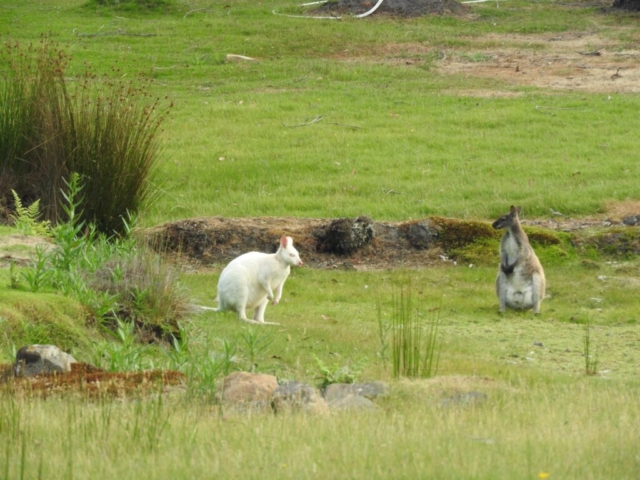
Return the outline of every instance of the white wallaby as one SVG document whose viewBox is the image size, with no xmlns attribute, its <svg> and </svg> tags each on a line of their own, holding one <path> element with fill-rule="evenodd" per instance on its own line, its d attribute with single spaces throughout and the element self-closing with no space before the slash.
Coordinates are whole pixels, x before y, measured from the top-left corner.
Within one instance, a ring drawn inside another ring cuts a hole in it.
<svg viewBox="0 0 640 480">
<path fill-rule="evenodd" d="M 257 252 L 249 252 L 234 259 L 223 269 L 218 282 L 218 293 L 217 298 L 218 308 L 200 307 L 205 310 L 220 311 L 231 310 L 237 312 L 240 320 L 251 323 L 277 325 L 277 323 L 265 322 L 264 315 L 267 305 L 270 300 L 274 306 L 280 301 L 284 284 L 290 273 L 290 267 L 303 265 L 298 252 L 293 246 L 293 238 L 283 236 L 280 241 L 280 246 L 277 252 L 273 254 Z M 247 319 L 246 309 L 254 309 L 253 320 Z"/>
<path fill-rule="evenodd" d="M 540 314 L 540 305 L 545 295 L 546 280 L 542 266 L 531 246 L 527 236 L 520 224 L 518 216 L 522 208 L 511 206 L 509 213 L 499 218 L 492 224 L 495 229 L 506 229 L 501 241 L 500 250 L 500 266 L 496 281 L 496 292 L 499 299 L 499 311 L 503 313 L 506 307 L 523 310 L 532 308 L 535 314 Z"/>
</svg>

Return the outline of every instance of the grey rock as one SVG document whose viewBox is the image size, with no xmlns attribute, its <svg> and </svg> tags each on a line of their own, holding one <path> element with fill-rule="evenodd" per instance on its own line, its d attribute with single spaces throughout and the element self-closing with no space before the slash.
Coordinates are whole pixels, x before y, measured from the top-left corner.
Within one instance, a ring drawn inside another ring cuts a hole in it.
<svg viewBox="0 0 640 480">
<path fill-rule="evenodd" d="M 640 225 L 640 215 L 629 215 L 631 216 L 624 217 L 622 221 L 622 223 L 629 226 L 633 226 Z"/>
<path fill-rule="evenodd" d="M 51 345 L 42 345 L 36 344 L 34 345 L 24 346 L 17 351 L 16 360 L 13 368 L 15 377 L 29 377 L 42 374 L 55 373 L 67 373 L 71 371 L 71 365 L 76 362 L 75 358 L 69 354 L 61 350 L 57 346 Z"/>
<path fill-rule="evenodd" d="M 371 382 L 367 383 L 359 383 L 349 384 L 341 383 L 331 384 L 326 387 L 323 392 L 323 396 L 327 402 L 332 402 L 338 399 L 346 397 L 350 395 L 357 395 L 371 400 L 387 394 L 388 393 L 388 389 L 387 385 L 381 382 Z"/>
<path fill-rule="evenodd" d="M 407 222 L 400 227 L 400 231 L 402 235 L 410 244 L 413 248 L 420 249 L 428 249 L 438 238 L 439 233 L 438 229 L 433 226 L 431 220 L 427 219 L 419 222 Z"/>
<path fill-rule="evenodd" d="M 280 385 L 273 394 L 271 403 L 275 413 L 300 412 L 314 414 L 325 414 L 329 412 L 329 408 L 325 400 L 317 389 L 306 384 L 294 381 L 290 381 Z"/>
<path fill-rule="evenodd" d="M 317 229 L 314 233 L 317 242 L 316 247 L 319 252 L 334 253 L 341 255 L 349 255 L 369 244 L 374 236 L 373 222 L 369 217 L 361 216 L 355 219 L 345 218 L 340 218 L 333 221 L 323 229 Z"/>
<path fill-rule="evenodd" d="M 343 411 L 347 410 L 352 411 L 372 411 L 378 408 L 371 400 L 359 395 L 349 395 L 332 400 L 332 401 L 328 402 L 329 408 L 333 411 Z"/>
<path fill-rule="evenodd" d="M 470 391 L 468 392 L 464 392 L 451 395 L 442 399 L 438 404 L 442 407 L 459 407 L 474 406 L 478 405 L 487 401 L 488 397 L 485 393 L 474 391 Z"/>
</svg>

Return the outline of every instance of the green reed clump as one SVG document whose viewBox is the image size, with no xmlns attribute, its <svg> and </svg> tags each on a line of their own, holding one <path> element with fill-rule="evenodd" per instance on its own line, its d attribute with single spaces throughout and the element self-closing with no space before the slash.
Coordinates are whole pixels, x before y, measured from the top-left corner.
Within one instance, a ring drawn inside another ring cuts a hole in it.
<svg viewBox="0 0 640 480">
<path fill-rule="evenodd" d="M 54 224 L 66 220 L 60 192 L 64 190 L 64 180 L 74 171 L 82 177 L 86 188 L 91 194 L 84 197 L 82 205 L 82 220 L 94 224 L 99 232 L 110 234 L 123 232 L 122 219 L 141 210 L 151 201 L 159 180 L 158 169 L 162 148 L 157 132 L 169 110 L 161 108 L 161 99 L 149 96 L 150 80 L 126 81 L 113 70 L 112 76 L 98 76 L 89 71 L 70 83 L 67 78 L 68 55 L 48 38 L 43 38 L 38 45 L 24 46 L 17 42 L 5 45 L 1 58 L 6 67 L 1 70 L 0 87 L 0 184 L 3 192 L 17 191 L 25 207 L 38 198 L 44 219 Z M 4 198 L 11 205 L 12 198 Z"/>
<path fill-rule="evenodd" d="M 440 348 L 438 341 L 439 318 L 437 314 L 432 320 L 423 320 L 421 312 L 413 304 L 411 284 L 401 287 L 400 292 L 393 295 L 393 300 L 390 331 L 392 336 L 391 344 L 393 371 L 394 377 L 428 378 L 436 375 L 439 360 Z"/>
</svg>

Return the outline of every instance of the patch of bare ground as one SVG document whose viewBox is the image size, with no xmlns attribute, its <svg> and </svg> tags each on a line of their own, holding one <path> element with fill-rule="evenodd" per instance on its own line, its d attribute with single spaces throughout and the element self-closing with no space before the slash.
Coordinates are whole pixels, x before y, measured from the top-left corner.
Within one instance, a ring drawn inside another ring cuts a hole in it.
<svg viewBox="0 0 640 480">
<path fill-rule="evenodd" d="M 42 249 L 50 248 L 51 244 L 47 239 L 36 236 L 20 234 L 13 234 L 0 236 L 0 267 L 7 267 L 12 263 L 23 266 L 28 264 L 31 260 L 37 248 Z"/>
<path fill-rule="evenodd" d="M 525 35 L 503 34 L 491 34 L 481 37 L 466 37 L 470 46 L 441 48 L 424 43 L 392 43 L 376 47 L 376 51 L 355 53 L 347 50 L 337 57 L 345 61 L 375 62 L 409 67 L 425 65 L 437 58 L 433 64 L 435 71 L 445 75 L 475 77 L 497 80 L 513 87 L 532 86 L 551 90 L 599 93 L 640 93 L 640 48 L 622 48 L 620 43 L 596 33 L 582 32 L 566 32 L 561 34 Z M 459 95 L 484 97 L 515 96 L 519 93 L 501 89 L 468 89 L 454 91 Z"/>
<path fill-rule="evenodd" d="M 70 373 L 58 374 L 44 374 L 23 378 L 12 376 L 12 365 L 0 365 L 0 391 L 7 391 L 14 395 L 32 395 L 46 397 L 56 394 L 77 394 L 91 398 L 112 397 L 119 398 L 161 393 L 166 394 L 176 390 L 180 391 L 186 387 L 186 376 L 180 372 L 169 370 L 158 370 L 138 372 L 108 372 L 84 363 L 73 363 Z"/>
<path fill-rule="evenodd" d="M 553 35 L 488 35 L 479 40 L 477 49 L 471 48 L 465 51 L 446 50 L 444 59 L 437 63 L 437 71 L 447 75 L 460 75 L 496 79 L 510 84 L 532 86 L 549 89 L 578 91 L 597 93 L 640 93 L 640 49 L 620 50 L 615 42 L 597 34 L 573 32 Z"/>
</svg>

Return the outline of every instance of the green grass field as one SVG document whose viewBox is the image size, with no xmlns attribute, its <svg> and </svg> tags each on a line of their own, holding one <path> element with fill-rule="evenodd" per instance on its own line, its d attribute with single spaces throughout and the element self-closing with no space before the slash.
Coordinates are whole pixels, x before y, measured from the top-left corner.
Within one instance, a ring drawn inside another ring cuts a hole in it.
<svg viewBox="0 0 640 480">
<path fill-rule="evenodd" d="M 316 20 L 274 16 L 273 11 L 295 15 L 302 13 L 297 1 L 175 1 L 158 10 L 89 5 L 83 0 L 5 0 L 0 3 L 0 34 L 3 42 L 35 42 L 47 32 L 71 55 L 69 82 L 89 64 L 99 73 L 135 78 L 140 72 L 154 79 L 153 93 L 174 105 L 164 128 L 163 182 L 157 202 L 140 218 L 144 227 L 200 216 L 333 218 L 368 215 L 376 220 L 405 221 L 433 215 L 491 221 L 515 204 L 522 205 L 526 218 L 550 218 L 550 208 L 576 218 L 608 214 L 620 205 L 640 206 L 637 126 L 640 96 L 611 83 L 611 90 L 547 88 L 497 77 L 448 74 L 443 67 L 453 58 L 483 66 L 507 44 L 525 56 L 552 51 L 555 36 L 591 36 L 603 44 L 583 44 L 572 51 L 605 48 L 613 63 L 636 59 L 640 30 L 637 14 L 606 12 L 594 6 L 516 0 L 471 5 L 468 16 Z M 640 470 L 638 451 L 640 336 L 638 301 L 640 262 L 636 256 L 614 258 L 564 245 L 562 250 L 544 249 L 541 254 L 549 288 L 539 318 L 530 312 L 499 315 L 494 289 L 496 266 L 484 264 L 376 271 L 294 269 L 278 306 L 268 306 L 265 319 L 282 325 L 253 330 L 230 313 L 196 315 L 185 325 L 192 364 L 223 353 L 225 343 L 236 347 L 230 369 L 249 369 L 316 384 L 319 371 L 316 357 L 329 366 L 359 369 L 359 381 L 388 381 L 391 391 L 374 413 L 313 416 L 237 416 L 222 411 L 205 395 L 182 394 L 142 399 L 85 401 L 74 396 L 41 400 L 0 393 L 0 478 L 78 479 L 239 478 L 636 479 Z M 94 361 L 96 332 L 83 330 L 86 313 L 72 300 L 59 295 L 11 290 L 9 269 L 0 270 L 0 325 L 17 319 L 25 325 L 23 335 L 35 344 L 58 338 L 80 361 Z M 409 279 L 423 319 L 439 318 L 440 363 L 435 379 L 394 379 L 379 334 L 378 302 L 385 322 L 390 320 L 392 297 Z M 220 264 L 181 276 L 195 303 L 213 305 Z M 442 398 L 468 390 L 486 393 L 487 400 L 475 406 L 441 407 Z M 139 367 L 171 367 L 160 349 L 145 349 Z M 10 362 L 16 348 L 12 330 L 0 331 L 2 362 Z M 253 361 L 242 336 L 251 331 L 269 345 Z M 586 376 L 584 340 L 588 326 L 598 373 Z M 248 55 L 256 62 L 227 62 L 226 54 Z M 634 63 L 621 63 L 623 77 L 632 75 Z M 211 384 L 193 389 L 211 394 Z"/>
</svg>

